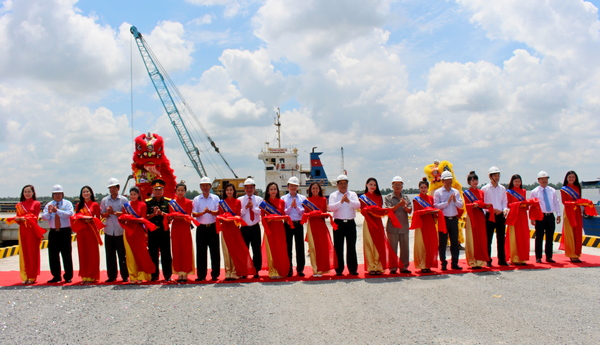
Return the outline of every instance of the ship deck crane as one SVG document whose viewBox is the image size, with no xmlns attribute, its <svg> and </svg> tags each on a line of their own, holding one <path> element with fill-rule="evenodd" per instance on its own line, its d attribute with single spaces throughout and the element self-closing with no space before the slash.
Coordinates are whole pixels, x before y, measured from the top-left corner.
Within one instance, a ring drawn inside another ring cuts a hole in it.
<svg viewBox="0 0 600 345">
<path fill-rule="evenodd" d="M 220 150 L 197 119 L 190 107 L 189 107 L 168 75 L 148 46 L 142 35 L 135 26 L 131 26 L 130 31 L 134 37 L 148 74 L 163 105 L 165 110 L 188 157 L 200 177 L 209 176 L 200 157 L 200 151 L 196 146 L 192 137 L 183 119 L 171 92 L 173 91 L 187 111 L 191 114 L 212 146 L 237 180 L 238 177 L 220 152 Z M 168 81 L 170 88 L 166 85 Z"/>
</svg>

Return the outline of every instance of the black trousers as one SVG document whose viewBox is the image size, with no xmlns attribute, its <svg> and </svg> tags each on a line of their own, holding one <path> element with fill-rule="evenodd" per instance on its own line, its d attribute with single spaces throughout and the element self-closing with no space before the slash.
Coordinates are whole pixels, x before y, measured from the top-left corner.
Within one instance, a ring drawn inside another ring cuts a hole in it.
<svg viewBox="0 0 600 345">
<path fill-rule="evenodd" d="M 119 272 L 117 268 L 117 262 L 120 270 L 121 278 L 123 279 L 127 279 L 129 274 L 126 262 L 126 253 L 123 239 L 123 235 L 119 236 L 113 236 L 105 234 L 104 240 L 104 244 L 106 257 L 107 271 L 107 275 L 109 279 L 116 279 Z"/>
<path fill-rule="evenodd" d="M 358 263 L 356 249 L 356 241 L 357 237 L 356 224 L 354 219 L 345 221 L 340 219 L 335 219 L 334 222 L 338 225 L 338 229 L 333 232 L 334 246 L 338 262 L 338 266 L 336 269 L 336 274 L 342 274 L 344 270 L 344 242 L 346 242 L 346 260 L 348 269 L 350 273 L 357 272 L 358 267 Z"/>
<path fill-rule="evenodd" d="M 157 230 L 148 232 L 148 248 L 150 256 L 155 265 L 156 269 L 152 275 L 152 279 L 158 279 L 159 275 L 159 255 L 164 279 L 170 279 L 172 275 L 172 261 L 171 248 L 170 231 Z"/>
<path fill-rule="evenodd" d="M 304 237 L 303 226 L 299 221 L 293 221 L 294 228 L 291 228 L 288 223 L 283 223 L 286 231 L 286 236 L 288 256 L 290 261 L 290 269 L 288 273 L 290 276 L 292 273 L 292 248 L 295 247 L 296 257 L 296 271 L 302 274 L 305 266 L 304 241 Z M 296 242 L 294 247 L 292 243 L 293 239 Z"/>
<path fill-rule="evenodd" d="M 251 226 L 241 226 L 241 232 L 245 243 L 249 250 L 252 246 L 252 256 L 254 267 L 256 271 L 256 275 L 262 268 L 262 262 L 261 239 L 261 233 L 260 226 L 258 223 Z"/>
<path fill-rule="evenodd" d="M 536 259 L 542 259 L 542 251 L 544 238 L 544 234 L 546 236 L 545 251 L 546 259 L 552 259 L 553 251 L 553 239 L 555 231 L 556 223 L 555 217 L 553 213 L 549 214 L 544 214 L 543 220 L 537 220 L 535 226 L 535 249 Z"/>
<path fill-rule="evenodd" d="M 486 225 L 488 244 L 488 252 L 490 259 L 490 263 L 492 256 L 492 243 L 494 232 L 496 233 L 497 253 L 497 260 L 499 264 L 502 263 L 502 264 L 506 263 L 505 244 L 505 218 L 503 214 L 499 214 L 495 215 L 495 222 L 492 222 L 489 220 L 490 214 L 488 213 L 486 221 Z"/>
<path fill-rule="evenodd" d="M 220 250 L 219 235 L 216 231 L 216 222 L 208 225 L 200 224 L 196 229 L 196 250 L 197 276 L 201 279 L 206 279 L 207 271 L 207 252 L 210 248 L 211 268 L 211 278 L 218 278 L 220 274 Z"/>
<path fill-rule="evenodd" d="M 438 248 L 440 261 L 444 264 L 447 264 L 446 255 L 446 250 L 447 246 L 448 238 L 450 238 L 450 245 L 452 265 L 454 266 L 458 265 L 459 256 L 458 225 L 458 217 L 457 216 L 453 217 L 445 217 L 446 227 L 447 233 L 438 232 L 439 243 Z"/>
<path fill-rule="evenodd" d="M 48 244 L 49 264 L 51 273 L 54 279 L 61 280 L 61 256 L 64 269 L 64 280 L 69 280 L 73 278 L 72 246 L 71 241 L 71 230 L 70 226 L 65 228 L 61 228 L 57 230 L 51 229 L 48 236 Z"/>
</svg>

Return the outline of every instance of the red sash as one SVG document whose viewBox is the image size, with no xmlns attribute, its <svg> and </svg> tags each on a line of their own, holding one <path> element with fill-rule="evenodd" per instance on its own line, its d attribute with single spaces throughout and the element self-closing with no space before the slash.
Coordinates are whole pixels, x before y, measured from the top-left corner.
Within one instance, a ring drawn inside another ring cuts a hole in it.
<svg viewBox="0 0 600 345">
<path fill-rule="evenodd" d="M 287 275 L 291 267 L 291 264 L 287 252 L 287 245 L 286 234 L 284 226 L 284 222 L 287 222 L 293 228 L 293 224 L 290 217 L 286 215 L 281 215 L 269 214 L 262 217 L 262 222 L 265 236 L 268 240 L 271 257 L 275 269 L 279 275 Z M 264 240 L 262 248 L 263 254 L 263 269 L 268 269 L 268 257 L 266 254 L 266 248 Z"/>
<path fill-rule="evenodd" d="M 334 230 L 338 228 L 336 223 L 333 222 L 331 214 L 318 210 L 308 212 L 304 212 L 301 223 L 304 224 L 308 222 L 313 239 L 316 261 L 317 271 L 322 272 L 328 271 L 337 267 L 337 258 L 333 247 L 328 228 L 324 219 L 329 218 Z M 308 242 L 308 232 L 304 240 Z"/>
<path fill-rule="evenodd" d="M 379 258 L 384 269 L 391 268 L 397 268 L 396 264 L 398 263 L 402 264 L 396 254 L 392 249 L 385 235 L 385 230 L 381 219 L 390 213 L 391 209 L 385 209 L 378 206 L 366 206 L 361 211 L 368 225 L 368 229 L 375 247 L 379 254 Z M 394 214 L 394 220 L 395 218 L 397 223 L 398 221 Z"/>
<path fill-rule="evenodd" d="M 236 275 L 241 276 L 247 276 L 256 274 L 252 259 L 251 259 L 248 248 L 245 243 L 241 234 L 239 227 L 247 225 L 240 216 L 234 216 L 229 213 L 225 213 L 216 217 L 216 225 L 217 233 L 223 232 L 223 239 L 227 247 L 227 250 L 235 268 Z"/>
</svg>

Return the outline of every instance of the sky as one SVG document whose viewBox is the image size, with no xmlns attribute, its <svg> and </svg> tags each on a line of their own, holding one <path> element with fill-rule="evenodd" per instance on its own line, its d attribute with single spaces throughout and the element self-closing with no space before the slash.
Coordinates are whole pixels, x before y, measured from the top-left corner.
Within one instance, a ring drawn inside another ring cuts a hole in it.
<svg viewBox="0 0 600 345">
<path fill-rule="evenodd" d="M 458 179 L 465 185 L 468 172 L 476 171 L 484 183 L 490 166 L 499 166 L 505 183 L 513 173 L 521 174 L 525 184 L 534 183 L 540 169 L 549 172 L 551 182 L 562 182 L 567 170 L 575 170 L 583 181 L 600 177 L 598 153 L 600 146 L 600 22 L 597 14 L 600 1 L 502 0 L 413 1 L 315 0 L 160 0 L 101 1 L 89 0 L 3 0 L 0 7 L 0 196 L 18 196 L 24 184 L 34 184 L 39 195 L 49 195 L 54 184 L 62 184 L 67 196 L 76 196 L 85 184 L 104 194 L 109 177 L 124 181 L 131 172 L 133 137 L 149 131 L 164 136 L 167 155 L 178 179 L 197 191 L 200 178 L 187 158 L 150 81 L 129 29 L 134 24 L 237 175 L 254 177 L 259 188 L 264 188 L 264 166 L 257 156 L 267 142 L 276 143 L 274 120 L 276 109 L 281 108 L 282 145 L 298 147 L 301 163 L 308 165 L 311 148 L 317 147 L 330 180 L 341 172 L 341 146 L 351 189 L 360 190 L 369 176 L 377 178 L 382 188 L 388 187 L 394 175 L 402 175 L 406 187 L 415 187 L 424 174 L 422 169 L 436 159 L 451 161 Z M 198 143 L 210 178 L 232 176 L 203 142 Z"/>
</svg>

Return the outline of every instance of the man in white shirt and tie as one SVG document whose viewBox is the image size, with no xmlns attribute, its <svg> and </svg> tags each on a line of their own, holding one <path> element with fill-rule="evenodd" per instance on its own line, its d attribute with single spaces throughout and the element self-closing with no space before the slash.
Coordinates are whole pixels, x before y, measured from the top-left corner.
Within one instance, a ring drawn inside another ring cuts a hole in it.
<svg viewBox="0 0 600 345">
<path fill-rule="evenodd" d="M 546 171 L 541 171 L 537 174 L 539 186 L 531 191 L 530 198 L 538 198 L 543 215 L 543 220 L 531 220 L 531 224 L 535 226 L 535 245 L 536 263 L 542 263 L 542 251 L 544 235 L 546 236 L 545 252 L 546 258 L 546 262 L 551 263 L 556 263 L 552 258 L 553 250 L 553 240 L 556 224 L 559 224 L 561 220 L 561 209 L 556 190 L 548 185 L 549 176 Z"/>
<path fill-rule="evenodd" d="M 304 208 L 302 202 L 307 199 L 303 196 L 298 194 L 299 179 L 293 175 L 288 181 L 287 185 L 289 192 L 281 198 L 285 203 L 285 213 L 292 219 L 293 228 L 287 223 L 284 224 L 286 235 L 288 255 L 290 262 L 290 269 L 288 273 L 288 277 L 292 277 L 292 247 L 295 247 L 296 257 L 296 267 L 297 275 L 301 277 L 306 276 L 303 272 L 305 266 L 304 239 L 303 226 L 301 222 L 304 212 Z M 295 246 L 293 246 L 293 241 L 295 241 Z"/>
<path fill-rule="evenodd" d="M 508 212 L 508 201 L 506 188 L 499 183 L 500 177 L 500 171 L 498 167 L 492 166 L 488 172 L 490 183 L 486 184 L 482 189 L 484 196 L 484 202 L 488 204 L 492 204 L 495 217 L 495 221 L 493 222 L 489 220 L 489 214 L 487 214 L 486 224 L 488 245 L 488 253 L 491 260 L 487 262 L 489 268 L 492 266 L 491 256 L 492 248 L 492 242 L 494 234 L 496 234 L 497 250 L 497 260 L 499 265 L 504 266 L 509 266 L 506 260 L 505 247 L 505 217 Z"/>
<path fill-rule="evenodd" d="M 249 250 L 252 248 L 252 259 L 256 273 L 254 278 L 259 278 L 259 272 L 262 268 L 261 235 L 260 223 L 261 213 L 259 206 L 263 200 L 261 197 L 254 195 L 255 191 L 255 181 L 249 178 L 244 181 L 244 187 L 245 195 L 238 198 L 241 203 L 241 216 L 248 226 L 242 226 L 241 230 L 244 241 Z"/>
<path fill-rule="evenodd" d="M 458 225 L 458 210 L 465 206 L 459 190 L 452 188 L 453 177 L 452 173 L 448 171 L 444 171 L 441 175 L 443 186 L 434 192 L 434 204 L 435 208 L 442 210 L 445 218 L 446 228 L 446 233 L 438 231 L 439 241 L 438 247 L 442 270 L 447 270 L 446 250 L 449 237 L 451 243 L 450 248 L 452 260 L 451 268 L 455 270 L 460 270 L 463 268 L 458 265 L 460 251 L 459 246 L 458 234 L 459 230 Z"/>
<path fill-rule="evenodd" d="M 64 279 L 66 283 L 71 283 L 73 277 L 72 246 L 70 217 L 74 214 L 72 203 L 64 198 L 63 186 L 59 185 L 54 185 L 52 192 L 52 196 L 53 200 L 47 203 L 42 214 L 42 218 L 48 221 L 50 229 L 48 236 L 48 248 L 50 271 L 54 277 L 47 283 L 57 283 L 61 282 L 61 258 L 62 256 L 64 271 Z"/>
<path fill-rule="evenodd" d="M 219 203 L 219 197 L 209 192 L 213 184 L 209 177 L 202 177 L 200 181 L 200 186 L 202 193 L 193 199 L 193 215 L 200 224 L 196 229 L 196 248 L 197 256 L 196 260 L 197 264 L 197 277 L 196 281 L 202 281 L 206 279 L 207 271 L 207 251 L 210 250 L 211 268 L 211 281 L 217 281 L 220 274 L 220 237 L 216 229 L 216 216 L 218 215 Z"/>
<path fill-rule="evenodd" d="M 355 219 L 356 215 L 356 210 L 360 208 L 360 202 L 356 193 L 348 190 L 348 177 L 342 174 L 337 177 L 337 186 L 338 190 L 334 192 L 329 196 L 328 209 L 333 212 L 334 221 L 339 228 L 333 232 L 334 242 L 334 246 L 338 262 L 338 266 L 336 269 L 336 275 L 341 276 L 344 270 L 344 243 L 346 240 L 346 259 L 348 268 L 350 275 L 358 275 L 358 265 L 356 249 L 356 243 L 357 235 Z"/>
</svg>

